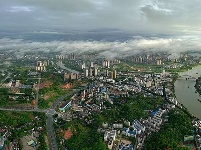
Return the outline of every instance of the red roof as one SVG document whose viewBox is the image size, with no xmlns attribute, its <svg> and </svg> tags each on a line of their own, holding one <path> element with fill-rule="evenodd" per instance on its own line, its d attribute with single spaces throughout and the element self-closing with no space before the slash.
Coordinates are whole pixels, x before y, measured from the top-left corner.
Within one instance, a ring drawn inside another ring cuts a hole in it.
<svg viewBox="0 0 201 150">
<path fill-rule="evenodd" d="M 65 131 L 64 135 L 64 139 L 67 140 L 71 138 L 73 134 L 69 128 L 67 131 Z"/>
</svg>

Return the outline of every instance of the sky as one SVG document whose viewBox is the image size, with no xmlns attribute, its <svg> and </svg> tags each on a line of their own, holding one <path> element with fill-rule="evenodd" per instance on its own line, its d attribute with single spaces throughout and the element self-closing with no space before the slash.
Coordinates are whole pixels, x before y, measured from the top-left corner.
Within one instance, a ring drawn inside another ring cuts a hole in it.
<svg viewBox="0 0 201 150">
<path fill-rule="evenodd" d="M 39 31 L 43 30 L 48 31 L 55 31 L 60 30 L 65 31 L 76 30 L 83 30 L 113 28 L 134 33 L 161 34 L 200 34 L 201 30 L 201 1 L 199 0 L 149 0 L 2 0 L 0 3 L 0 26 L 1 30 L 25 30 L 32 31 L 34 30 Z"/>
<path fill-rule="evenodd" d="M 179 56 L 178 54 L 182 52 L 186 52 L 190 50 L 201 52 L 200 36 L 201 32 L 201 0 L 0 0 L 0 33 L 5 32 L 11 32 L 12 37 L 0 35 L 0 51 L 5 50 L 21 55 L 27 51 L 40 50 L 48 52 L 53 51 L 64 53 L 70 53 L 74 52 L 83 53 L 87 51 L 100 51 L 100 56 L 112 58 L 126 56 L 131 56 L 142 51 L 164 51 L 168 52 L 173 56 Z M 37 41 L 32 40 L 28 40 L 23 36 L 23 33 L 33 33 Z M 121 33 L 128 33 L 132 36 L 125 40 L 120 42 L 117 37 L 124 35 Z M 102 38 L 97 41 L 92 35 L 80 34 L 80 32 L 88 32 L 93 30 L 93 34 Z M 110 31 L 116 33 L 112 35 L 118 39 L 111 41 L 106 40 L 109 36 L 108 34 Z M 60 39 L 62 34 L 66 34 L 71 39 L 65 40 L 65 38 Z M 52 38 L 48 41 L 41 40 L 41 36 Z M 76 35 L 68 34 L 71 32 L 77 32 Z M 99 33 L 104 31 L 104 34 Z M 61 36 L 56 36 L 58 34 Z"/>
</svg>

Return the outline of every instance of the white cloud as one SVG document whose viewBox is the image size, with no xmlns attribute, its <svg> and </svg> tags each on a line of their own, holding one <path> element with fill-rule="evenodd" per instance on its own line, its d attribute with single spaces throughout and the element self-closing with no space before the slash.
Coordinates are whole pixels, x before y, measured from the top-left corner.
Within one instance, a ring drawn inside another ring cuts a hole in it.
<svg viewBox="0 0 201 150">
<path fill-rule="evenodd" d="M 25 6 L 13 6 L 11 7 L 10 7 L 9 11 L 14 13 L 19 12 L 31 12 L 35 10 L 31 7 Z"/>
<path fill-rule="evenodd" d="M 182 52 L 193 51 L 201 51 L 201 44 L 200 42 L 201 38 L 197 37 L 191 37 L 169 38 L 156 38 L 158 37 L 146 38 L 138 37 L 138 38 L 123 42 L 114 42 L 92 41 L 67 41 L 61 42 L 57 41 L 47 42 L 28 42 L 21 39 L 14 40 L 8 39 L 0 39 L 0 51 L 9 51 L 18 54 L 22 54 L 28 51 L 33 51 L 56 52 L 64 54 L 73 53 L 77 53 L 82 54 L 86 52 L 98 52 L 100 57 L 113 58 L 120 57 L 133 56 L 138 53 L 143 52 L 149 52 L 154 51 L 152 52 L 162 51 L 167 52 L 174 55 L 178 54 Z"/>
</svg>

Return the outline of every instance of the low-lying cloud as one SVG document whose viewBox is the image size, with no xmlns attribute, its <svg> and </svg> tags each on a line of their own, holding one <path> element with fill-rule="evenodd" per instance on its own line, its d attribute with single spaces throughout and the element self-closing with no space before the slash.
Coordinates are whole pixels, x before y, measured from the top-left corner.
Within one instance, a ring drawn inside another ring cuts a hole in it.
<svg viewBox="0 0 201 150">
<path fill-rule="evenodd" d="M 15 40 L 4 38 L 0 40 L 0 51 L 4 51 L 11 52 L 16 55 L 22 55 L 26 52 L 37 52 L 41 51 L 49 53 L 50 52 L 57 52 L 63 54 L 67 54 L 74 53 L 83 54 L 88 52 L 90 53 L 95 52 L 99 53 L 98 57 L 104 57 L 110 59 L 115 58 L 119 58 L 129 56 L 133 56 L 139 53 L 144 52 L 168 52 L 171 56 L 176 56 L 182 52 L 193 51 L 200 51 L 201 47 L 200 38 L 198 37 L 193 37 L 171 38 L 160 38 L 154 37 L 148 38 L 138 37 L 134 37 L 133 39 L 123 42 L 115 41 L 117 42 L 97 41 L 62 41 L 40 42 L 36 42 L 26 41 L 22 39 L 15 39 Z"/>
</svg>

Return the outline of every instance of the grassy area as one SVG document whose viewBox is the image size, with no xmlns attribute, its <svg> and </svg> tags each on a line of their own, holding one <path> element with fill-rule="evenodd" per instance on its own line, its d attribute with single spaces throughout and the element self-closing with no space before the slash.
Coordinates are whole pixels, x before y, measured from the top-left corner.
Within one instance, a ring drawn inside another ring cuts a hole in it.
<svg viewBox="0 0 201 150">
<path fill-rule="evenodd" d="M 43 95 L 43 97 L 40 97 L 38 105 L 39 105 L 39 108 L 49 108 L 53 103 L 56 99 L 65 94 L 69 92 L 69 90 L 63 90 L 59 87 L 61 86 L 53 86 L 53 87 L 41 89 L 40 91 L 40 95 Z"/>
<path fill-rule="evenodd" d="M 107 150 L 107 148 L 102 139 L 102 137 L 103 135 L 97 133 L 97 130 L 94 130 L 94 129 L 83 124 L 84 123 L 79 120 L 75 119 L 71 122 L 68 122 L 58 121 L 56 126 L 55 126 L 58 137 L 57 138 L 59 144 L 59 148 L 62 149 L 66 148 L 67 146 L 69 150 L 78 150 L 76 149 L 83 150 Z M 66 140 L 61 144 L 59 140 L 61 136 L 62 138 L 64 134 L 64 133 L 60 131 L 66 130 L 69 129 L 71 130 L 73 134 L 71 138 L 67 140 Z"/>
</svg>

